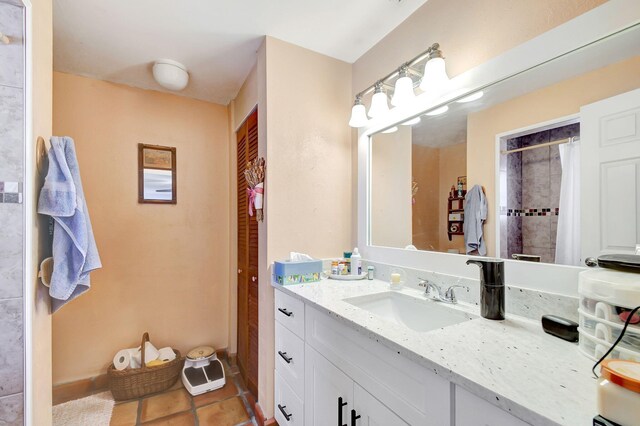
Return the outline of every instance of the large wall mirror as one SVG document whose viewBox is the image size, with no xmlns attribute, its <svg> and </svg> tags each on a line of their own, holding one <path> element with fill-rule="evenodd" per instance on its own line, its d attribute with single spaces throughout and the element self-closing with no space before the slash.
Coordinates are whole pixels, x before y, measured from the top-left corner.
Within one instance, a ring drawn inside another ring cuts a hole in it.
<svg viewBox="0 0 640 426">
<path fill-rule="evenodd" d="M 418 121 L 403 123 L 370 137 L 369 210 L 369 238 L 370 245 L 465 254 L 478 254 L 508 259 L 581 266 L 585 258 L 611 252 L 633 253 L 640 242 L 640 26 L 637 25 L 509 78 L 482 88 L 461 99 L 423 113 Z M 483 213 L 486 217 L 483 228 L 484 248 L 480 253 L 469 242 L 474 236 L 464 234 L 464 221 L 470 227 Z M 480 190 L 486 201 L 486 214 L 471 193 Z"/>
</svg>

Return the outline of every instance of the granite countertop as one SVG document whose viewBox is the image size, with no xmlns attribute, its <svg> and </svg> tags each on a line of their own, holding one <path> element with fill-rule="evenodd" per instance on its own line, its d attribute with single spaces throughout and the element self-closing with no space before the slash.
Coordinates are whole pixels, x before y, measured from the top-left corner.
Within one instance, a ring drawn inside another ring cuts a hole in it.
<svg viewBox="0 0 640 426">
<path fill-rule="evenodd" d="M 326 313 L 370 338 L 401 354 L 517 417 L 533 425 L 591 425 L 596 412 L 596 382 L 591 373 L 592 361 L 580 353 L 577 344 L 570 343 L 544 333 L 539 322 L 507 314 L 507 320 L 497 321 L 480 318 L 427 332 L 418 332 L 376 316 L 342 300 L 346 298 L 389 291 L 389 284 L 378 280 L 348 281 L 324 280 L 320 282 L 287 286 L 273 285 L 277 289 L 285 292 Z M 398 292 L 424 300 L 424 290 L 406 287 Z M 460 303 L 451 308 L 479 315 L 479 307 Z"/>
</svg>

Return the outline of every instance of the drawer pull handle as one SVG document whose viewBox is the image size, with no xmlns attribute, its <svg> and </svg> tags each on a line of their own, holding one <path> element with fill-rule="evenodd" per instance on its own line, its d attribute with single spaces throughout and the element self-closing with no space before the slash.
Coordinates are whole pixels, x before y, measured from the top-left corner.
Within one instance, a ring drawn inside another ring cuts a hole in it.
<svg viewBox="0 0 640 426">
<path fill-rule="evenodd" d="M 289 364 L 290 364 L 293 358 L 289 357 L 287 357 L 287 353 L 286 352 L 278 351 L 278 354 Z"/>
<path fill-rule="evenodd" d="M 356 426 L 356 421 L 361 418 L 361 416 L 356 414 L 356 410 L 352 409 L 351 412 L 351 426 Z"/>
<path fill-rule="evenodd" d="M 290 421 L 292 414 L 288 414 L 285 410 L 286 406 L 281 406 L 283 405 L 278 404 L 278 407 L 280 411 L 283 415 L 285 417 L 286 421 Z"/>
<path fill-rule="evenodd" d="M 343 411 L 343 407 L 347 405 L 347 403 L 345 402 L 343 402 L 343 398 L 339 396 L 338 401 L 338 426 L 347 426 L 347 425 L 342 423 Z"/>
<path fill-rule="evenodd" d="M 293 314 L 294 313 L 287 310 L 284 308 L 278 308 L 278 312 L 279 311 L 288 317 L 291 317 Z"/>
</svg>

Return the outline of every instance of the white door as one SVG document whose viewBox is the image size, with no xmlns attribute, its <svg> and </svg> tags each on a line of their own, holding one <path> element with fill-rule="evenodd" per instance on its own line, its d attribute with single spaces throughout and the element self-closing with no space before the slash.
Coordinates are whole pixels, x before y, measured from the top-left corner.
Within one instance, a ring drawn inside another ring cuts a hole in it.
<svg viewBox="0 0 640 426">
<path fill-rule="evenodd" d="M 349 411 L 349 426 L 408 426 L 408 424 L 401 419 L 392 411 L 371 395 L 358 384 L 354 384 L 354 408 Z"/>
<path fill-rule="evenodd" d="M 629 92 L 581 107 L 581 149 L 582 153 L 581 168 L 581 225 L 582 259 L 609 253 L 622 253 L 633 254 L 640 239 L 640 89 Z"/>
<path fill-rule="evenodd" d="M 338 425 L 349 426 L 349 413 L 353 407 L 353 390 L 354 382 L 346 375 L 325 358 L 308 345 L 305 345 L 305 384 L 304 409 L 306 426 L 334 426 Z"/>
</svg>

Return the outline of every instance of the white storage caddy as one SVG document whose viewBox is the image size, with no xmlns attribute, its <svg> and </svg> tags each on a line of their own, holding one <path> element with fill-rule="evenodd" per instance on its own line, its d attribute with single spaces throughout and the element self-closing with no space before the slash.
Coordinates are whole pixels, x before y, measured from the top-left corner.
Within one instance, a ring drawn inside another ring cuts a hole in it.
<svg viewBox="0 0 640 426">
<path fill-rule="evenodd" d="M 579 293 L 580 299 L 579 312 L 580 324 L 579 331 L 581 352 L 593 360 L 597 360 L 606 353 L 620 334 L 624 325 L 624 321 L 620 319 L 618 311 L 622 308 L 632 309 L 640 305 L 640 274 L 627 273 L 603 268 L 585 270 L 579 274 Z M 630 324 L 622 340 L 610 356 L 613 358 L 640 361 L 640 324 Z"/>
</svg>

